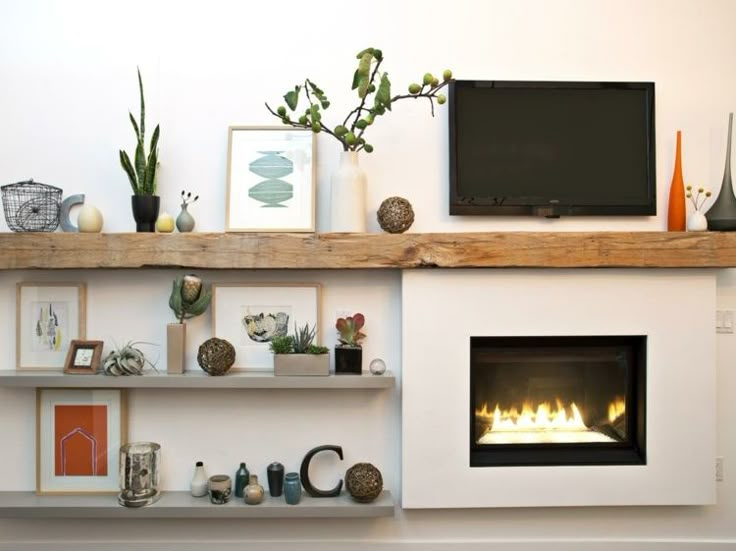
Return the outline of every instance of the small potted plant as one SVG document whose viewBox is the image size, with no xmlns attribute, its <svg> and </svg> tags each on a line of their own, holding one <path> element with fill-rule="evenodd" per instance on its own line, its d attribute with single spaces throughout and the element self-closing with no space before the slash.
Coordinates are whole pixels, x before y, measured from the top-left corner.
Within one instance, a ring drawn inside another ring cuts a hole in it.
<svg viewBox="0 0 736 551">
<path fill-rule="evenodd" d="M 169 301 L 170 307 L 178 319 L 178 323 L 171 323 L 167 325 L 167 374 L 180 374 L 184 372 L 184 363 L 186 332 L 186 326 L 183 321 L 198 316 L 205 312 L 211 301 L 211 292 L 203 289 L 202 281 L 198 276 L 191 274 L 178 277 L 174 280 Z"/>
<path fill-rule="evenodd" d="M 133 215 L 136 222 L 136 232 L 155 232 L 155 224 L 159 214 L 160 198 L 156 194 L 156 175 L 158 156 L 159 124 L 155 128 L 150 141 L 148 155 L 145 151 L 145 106 L 142 79 L 138 68 L 138 77 L 140 96 L 140 118 L 138 122 L 129 111 L 129 117 L 137 140 L 133 163 L 125 150 L 119 150 L 120 163 L 128 178 L 133 191 L 132 202 Z"/>
<path fill-rule="evenodd" d="M 274 355 L 274 374 L 278 376 L 329 376 L 329 348 L 313 344 L 316 333 L 316 327 L 310 327 L 308 323 L 299 328 L 295 322 L 294 333 L 290 335 L 273 337 L 270 342 L 270 348 Z"/>
<path fill-rule="evenodd" d="M 364 314 L 357 313 L 346 318 L 338 318 L 336 325 L 339 335 L 338 339 L 339 343 L 335 349 L 335 374 L 362 374 L 362 346 L 360 342 L 367 336 L 360 331 L 363 327 L 365 323 Z"/>
</svg>

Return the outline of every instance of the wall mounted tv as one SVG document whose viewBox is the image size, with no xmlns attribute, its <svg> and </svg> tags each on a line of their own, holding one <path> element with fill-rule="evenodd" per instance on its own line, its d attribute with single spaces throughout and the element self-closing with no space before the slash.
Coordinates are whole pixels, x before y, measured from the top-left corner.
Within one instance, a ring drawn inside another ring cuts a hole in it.
<svg viewBox="0 0 736 551">
<path fill-rule="evenodd" d="M 449 86 L 450 167 L 450 215 L 533 215 L 551 217 L 574 215 L 656 215 L 654 84 L 646 82 L 529 82 L 455 80 Z"/>
</svg>

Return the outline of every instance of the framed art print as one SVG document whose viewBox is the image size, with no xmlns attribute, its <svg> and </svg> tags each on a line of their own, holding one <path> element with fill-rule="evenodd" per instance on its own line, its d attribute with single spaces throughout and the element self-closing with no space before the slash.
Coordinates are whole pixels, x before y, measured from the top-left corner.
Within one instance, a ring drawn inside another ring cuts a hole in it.
<svg viewBox="0 0 736 551">
<path fill-rule="evenodd" d="M 72 374 L 95 374 L 99 369 L 103 345 L 103 341 L 71 340 L 64 367 L 64 372 Z"/>
<path fill-rule="evenodd" d="M 31 369 L 63 369 L 71 341 L 85 338 L 86 324 L 86 286 L 82 283 L 27 283 L 23 282 L 16 285 L 16 366 L 18 370 Z"/>
<path fill-rule="evenodd" d="M 236 353 L 234 368 L 257 370 L 273 370 L 273 356 L 270 350 L 270 342 L 273 337 L 294 334 L 294 325 L 301 326 L 307 324 L 318 329 L 315 343 L 319 343 L 319 305 L 321 289 L 320 284 L 212 284 L 212 315 L 214 336 L 227 340 L 234 346 Z"/>
<path fill-rule="evenodd" d="M 226 231 L 238 232 L 313 232 L 315 228 L 315 142 L 312 130 L 283 127 L 230 127 L 228 143 L 227 196 L 226 207 Z"/>
<path fill-rule="evenodd" d="M 117 493 L 119 486 L 119 448 L 126 440 L 126 391 L 119 389 L 46 389 L 38 388 L 37 393 L 36 494 L 68 494 Z"/>
</svg>

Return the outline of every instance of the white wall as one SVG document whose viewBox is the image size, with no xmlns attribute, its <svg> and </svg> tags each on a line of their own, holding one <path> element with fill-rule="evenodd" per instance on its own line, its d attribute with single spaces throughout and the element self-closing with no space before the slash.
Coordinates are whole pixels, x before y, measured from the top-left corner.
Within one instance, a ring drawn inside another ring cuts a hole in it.
<svg viewBox="0 0 736 551">
<path fill-rule="evenodd" d="M 141 66 L 147 93 L 149 125 L 162 124 L 160 190 L 164 208 L 175 213 L 181 188 L 202 195 L 192 210 L 201 231 L 223 230 L 227 125 L 273 123 L 262 102 L 277 101 L 288 88 L 307 75 L 325 89 L 333 102 L 330 112 L 343 113 L 354 105 L 349 87 L 357 50 L 369 45 L 382 47 L 393 83 L 402 87 L 426 72 L 452 68 L 458 78 L 512 79 L 653 80 L 657 86 L 657 159 L 659 216 L 650 218 L 550 220 L 450 218 L 447 214 L 447 126 L 443 111 L 432 120 L 425 105 L 407 101 L 370 129 L 376 153 L 361 160 L 368 172 L 370 211 L 389 195 L 403 195 L 413 202 L 417 217 L 412 231 L 663 229 L 676 130 L 683 129 L 683 167 L 686 181 L 718 190 L 723 167 L 727 113 L 736 107 L 736 74 L 734 70 L 736 3 L 726 0 L 534 0 L 460 1 L 439 5 L 423 1 L 323 2 L 125 2 L 2 0 L 0 10 L 0 184 L 33 178 L 62 187 L 66 194 L 82 192 L 105 213 L 106 231 L 130 231 L 129 187 L 117 161 L 117 149 L 132 149 L 133 138 L 126 111 L 137 110 L 136 64 Z M 102 549 L 104 543 L 141 542 L 139 548 L 165 548 L 161 542 L 231 542 L 259 542 L 262 548 L 319 548 L 324 540 L 345 549 L 357 541 L 410 549 L 426 543 L 437 549 L 539 548 L 535 543 L 554 539 L 559 547 L 603 548 L 625 539 L 631 548 L 668 548 L 670 540 L 715 549 L 736 541 L 731 512 L 736 502 L 736 483 L 729 467 L 736 455 L 731 421 L 736 415 L 736 379 L 730 370 L 736 347 L 734 336 L 719 336 L 718 449 L 726 458 L 726 480 L 718 485 L 717 507 L 399 511 L 396 518 L 373 521 L 208 522 L 0 521 L 0 549 L 41 548 L 41 544 L 88 542 L 87 549 Z M 185 488 L 191 463 L 201 456 L 216 469 L 234 469 L 241 456 L 263 468 L 274 456 L 295 466 L 308 446 L 334 441 L 346 447 L 346 462 L 370 457 L 382 468 L 389 488 L 398 493 L 400 485 L 399 389 L 385 393 L 191 392 L 132 392 L 131 436 L 165 442 L 167 488 Z M 0 357 L 9 369 L 13 364 L 13 283 L 22 279 L 85 279 L 90 287 L 90 330 L 104 339 L 146 338 L 162 343 L 167 316 L 166 296 L 173 271 L 110 273 L 0 273 Z M 399 274 L 307 272 L 298 274 L 228 273 L 204 274 L 211 279 L 255 281 L 268 277 L 324 283 L 324 316 L 343 306 L 367 311 L 370 355 L 382 355 L 399 374 Z M 1 490 L 33 488 L 33 392 L 0 389 Z M 319 136 L 318 228 L 327 230 L 328 177 L 339 150 L 326 136 Z M 727 271 L 719 278 L 719 300 L 724 307 L 736 308 L 736 276 Z M 209 319 L 194 322 L 193 335 L 207 336 Z M 299 431 L 288 430 L 294 412 L 305 412 Z M 277 439 L 263 437 L 264 431 L 282 431 Z"/>
</svg>

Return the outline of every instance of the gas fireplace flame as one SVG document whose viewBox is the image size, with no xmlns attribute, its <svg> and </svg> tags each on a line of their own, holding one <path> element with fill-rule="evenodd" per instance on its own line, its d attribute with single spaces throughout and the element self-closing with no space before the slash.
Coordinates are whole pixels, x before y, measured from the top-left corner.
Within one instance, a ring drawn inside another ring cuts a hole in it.
<svg viewBox="0 0 736 551">
<path fill-rule="evenodd" d="M 476 412 L 476 416 L 491 420 L 490 427 L 490 432 L 544 431 L 548 430 L 585 431 L 589 430 L 583 420 L 583 416 L 577 405 L 573 402 L 566 408 L 558 398 L 554 407 L 548 402 L 541 403 L 535 406 L 528 402 L 524 402 L 521 411 L 514 407 L 503 411 L 497 403 L 491 415 L 487 406 L 484 402 L 482 409 Z"/>
<path fill-rule="evenodd" d="M 626 412 L 624 399 L 620 397 L 616 397 L 614 401 L 609 404 L 608 411 L 608 419 L 610 423 L 613 423 Z"/>
</svg>

